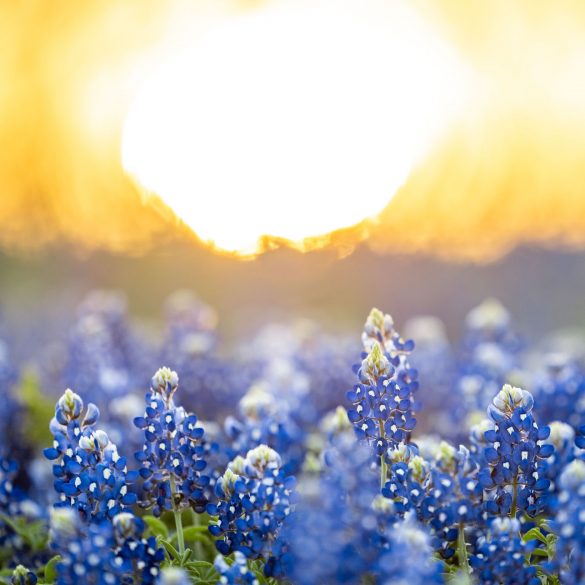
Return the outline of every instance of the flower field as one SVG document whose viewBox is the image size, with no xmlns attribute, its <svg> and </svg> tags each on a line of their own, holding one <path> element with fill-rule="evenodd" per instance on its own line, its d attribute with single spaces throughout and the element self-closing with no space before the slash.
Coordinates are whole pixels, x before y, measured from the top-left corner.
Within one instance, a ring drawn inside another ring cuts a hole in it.
<svg viewBox="0 0 585 585">
<path fill-rule="evenodd" d="M 468 314 L 462 339 L 450 345 L 437 319 L 425 318 L 407 325 L 420 339 L 402 338 L 391 316 L 373 308 L 354 340 L 327 335 L 314 325 L 268 326 L 252 339 L 228 352 L 221 351 L 212 310 L 192 296 L 175 294 L 166 306 L 166 334 L 158 344 L 137 333 L 128 317 L 123 300 L 111 293 L 94 292 L 80 305 L 57 367 L 41 356 L 33 368 L 18 368 L 10 360 L 10 342 L 2 342 L 0 380 L 6 397 L 2 414 L 2 455 L 0 473 L 0 547 L 3 582 L 23 584 L 42 583 L 275 584 L 381 583 L 544 584 L 585 582 L 585 560 L 581 545 L 585 536 L 585 376 L 578 344 L 560 340 L 547 345 L 532 344 L 515 333 L 508 311 L 494 300 L 487 301 Z"/>
</svg>

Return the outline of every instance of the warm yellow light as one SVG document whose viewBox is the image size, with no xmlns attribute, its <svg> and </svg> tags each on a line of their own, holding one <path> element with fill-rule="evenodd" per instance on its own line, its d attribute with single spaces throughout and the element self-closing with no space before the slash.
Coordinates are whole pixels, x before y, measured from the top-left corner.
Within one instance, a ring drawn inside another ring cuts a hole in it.
<svg viewBox="0 0 585 585">
<path fill-rule="evenodd" d="M 296 242 L 357 223 L 381 211 L 461 103 L 465 93 L 465 76 L 454 52 L 406 4 L 361 0 L 357 2 L 296 0 L 288 2 L 275 2 L 238 15 L 211 30 L 151 76 L 138 93 L 128 113 L 123 133 L 122 156 L 124 167 L 144 188 L 159 195 L 202 239 L 229 251 L 254 252 L 261 236 L 270 235 Z"/>
</svg>

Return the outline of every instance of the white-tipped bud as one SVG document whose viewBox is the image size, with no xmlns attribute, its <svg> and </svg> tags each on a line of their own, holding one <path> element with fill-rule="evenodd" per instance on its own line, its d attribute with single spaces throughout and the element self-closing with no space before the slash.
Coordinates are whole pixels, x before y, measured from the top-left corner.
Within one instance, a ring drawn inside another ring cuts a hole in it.
<svg viewBox="0 0 585 585">
<path fill-rule="evenodd" d="M 190 585 L 192 582 L 187 573 L 184 569 L 177 567 L 166 567 L 161 570 L 158 581 L 157 580 L 158 585 Z"/>
<path fill-rule="evenodd" d="M 245 469 L 246 461 L 243 457 L 238 455 L 228 464 L 228 469 L 239 475 L 243 475 L 245 473 Z"/>
<path fill-rule="evenodd" d="M 69 420 L 73 420 L 79 417 L 83 409 L 83 402 L 80 396 L 68 388 L 58 400 L 58 407 L 65 417 Z"/>
<path fill-rule="evenodd" d="M 52 540 L 73 538 L 77 533 L 79 522 L 78 512 L 71 508 L 52 508 L 50 511 L 50 532 Z"/>
<path fill-rule="evenodd" d="M 392 317 L 388 314 L 384 314 L 379 309 L 373 308 L 370 312 L 365 322 L 362 337 L 362 341 L 365 351 L 369 352 L 374 345 L 381 345 L 387 352 L 392 347 L 386 347 L 387 343 L 392 344 L 391 338 L 394 330 L 394 323 Z"/>
<path fill-rule="evenodd" d="M 240 475 L 234 472 L 228 467 L 222 477 L 219 478 L 218 481 L 224 494 L 228 495 L 232 493 L 234 489 L 235 482 L 239 479 Z"/>
<path fill-rule="evenodd" d="M 239 407 L 242 414 L 246 417 L 252 420 L 258 420 L 267 415 L 273 414 L 276 410 L 276 403 L 275 398 L 267 389 L 263 384 L 258 383 L 253 385 L 241 399 L 239 403 Z"/>
<path fill-rule="evenodd" d="M 390 363 L 389 361 L 383 352 L 379 344 L 374 344 L 372 347 L 370 352 L 366 358 L 362 361 L 361 372 L 362 376 L 368 377 L 371 381 L 377 380 L 381 377 L 389 375 L 390 369 Z"/>
<path fill-rule="evenodd" d="M 352 425 L 348 417 L 347 410 L 342 406 L 338 406 L 335 410 L 328 413 L 324 416 L 321 422 L 320 427 L 323 432 L 327 434 L 332 434 L 336 435 L 349 430 L 352 430 Z"/>
<path fill-rule="evenodd" d="M 582 486 L 585 482 L 585 462 L 577 459 L 571 462 L 565 467 L 560 476 L 559 483 L 562 488 L 566 490 L 575 490 Z"/>
<path fill-rule="evenodd" d="M 167 367 L 161 367 L 156 372 L 152 378 L 151 383 L 152 389 L 162 395 L 166 401 L 170 400 L 177 388 L 179 381 L 178 374 L 174 371 Z"/>
<path fill-rule="evenodd" d="M 509 415 L 517 408 L 523 408 L 527 413 L 532 410 L 533 400 L 531 393 L 518 387 L 511 386 L 510 384 L 505 384 L 502 389 L 493 400 L 493 406 L 500 412 Z"/>
<path fill-rule="evenodd" d="M 573 428 L 566 423 L 559 421 L 554 421 L 549 424 L 550 434 L 546 442 L 552 444 L 555 448 L 555 450 L 559 450 L 566 444 L 572 444 L 575 437 L 575 432 Z"/>
<path fill-rule="evenodd" d="M 267 467 L 281 467 L 281 459 L 279 454 L 274 450 L 266 445 L 263 444 L 249 451 L 246 456 L 246 472 L 252 475 L 262 475 Z"/>
<path fill-rule="evenodd" d="M 466 324 L 470 329 L 484 331 L 491 331 L 504 329 L 510 324 L 510 315 L 506 308 L 496 299 L 491 298 L 486 300 L 469 312 L 466 318 Z"/>
<path fill-rule="evenodd" d="M 138 528 L 136 516 L 134 514 L 127 512 L 122 512 L 115 515 L 112 521 L 115 535 L 119 543 L 121 543 L 130 538 L 134 538 L 137 536 Z"/>
<path fill-rule="evenodd" d="M 81 436 L 79 440 L 79 447 L 85 451 L 91 452 L 92 451 L 103 451 L 107 447 L 109 443 L 109 439 L 107 435 L 104 431 L 98 430 L 97 431 L 88 433 Z"/>
</svg>

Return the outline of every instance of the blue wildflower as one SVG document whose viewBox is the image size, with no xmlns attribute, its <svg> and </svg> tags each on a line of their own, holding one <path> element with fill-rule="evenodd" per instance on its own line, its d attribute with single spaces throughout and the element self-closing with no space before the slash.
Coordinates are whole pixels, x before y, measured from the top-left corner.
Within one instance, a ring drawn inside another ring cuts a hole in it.
<svg viewBox="0 0 585 585">
<path fill-rule="evenodd" d="M 218 355 L 219 340 L 216 327 L 218 319 L 216 311 L 199 299 L 191 291 L 179 290 L 169 296 L 165 301 L 164 308 L 166 323 L 166 334 L 157 362 L 166 364 L 172 369 L 181 373 L 182 403 L 187 410 L 194 408 L 203 419 L 222 418 L 227 415 L 234 398 L 241 397 L 253 380 L 256 372 L 256 363 L 245 363 L 232 356 L 228 358 Z"/>
<path fill-rule="evenodd" d="M 273 392 L 269 392 L 265 384 L 256 383 L 248 391 L 239 402 L 239 408 L 241 415 L 242 422 L 229 415 L 225 420 L 224 427 L 226 434 L 231 439 L 231 446 L 227 451 L 229 456 L 233 458 L 239 455 L 243 455 L 253 448 L 263 444 L 268 446 L 277 451 L 283 460 L 285 472 L 289 474 L 297 471 L 303 459 L 303 434 L 301 430 L 283 406 L 285 399 L 277 399 Z"/>
<path fill-rule="evenodd" d="M 496 299 L 488 299 L 468 313 L 466 320 L 466 332 L 460 349 L 458 374 L 453 395 L 458 399 L 451 404 L 451 416 L 456 428 L 461 428 L 461 423 L 476 412 L 485 412 L 493 397 L 509 379 L 511 375 L 519 366 L 519 352 L 521 345 L 519 339 L 510 326 L 511 319 L 508 311 Z"/>
<path fill-rule="evenodd" d="M 359 583 L 364 576 L 374 576 L 379 558 L 387 545 L 387 540 L 392 532 L 392 523 L 398 519 L 392 502 L 379 494 L 379 479 L 372 465 L 372 455 L 368 445 L 356 443 L 354 436 L 342 433 L 335 436 L 326 449 L 325 463 L 320 477 L 312 477 L 300 484 L 301 497 L 290 520 L 285 527 L 286 537 L 290 544 L 286 575 L 295 583 L 302 585 L 320 585 L 324 583 Z"/>
<path fill-rule="evenodd" d="M 220 579 L 217 585 L 258 585 L 259 582 L 254 572 L 248 568 L 246 556 L 237 550 L 234 554 L 234 560 L 231 565 L 227 563 L 225 559 L 220 555 L 217 556 L 214 563 L 215 568 L 220 575 Z"/>
<path fill-rule="evenodd" d="M 424 409 L 417 416 L 417 428 L 429 428 L 447 438 L 457 436 L 460 425 L 453 425 L 453 412 L 460 407 L 458 393 L 453 391 L 457 371 L 454 351 L 448 340 L 445 325 L 438 318 L 430 316 L 421 316 L 409 320 L 405 325 L 405 337 L 416 340 L 416 351 L 409 356 L 409 363 L 416 369 L 421 388 L 424 388 Z"/>
<path fill-rule="evenodd" d="M 205 488 L 209 483 L 209 477 L 200 473 L 206 468 L 206 462 L 203 457 L 205 449 L 202 440 L 204 433 L 203 427 L 197 426 L 198 419 L 194 414 L 188 413 L 181 407 L 175 406 L 173 398 L 178 386 L 179 379 L 177 373 L 164 366 L 156 372 L 152 379 L 150 391 L 146 393 L 146 407 L 144 416 L 135 418 L 134 423 L 139 429 L 143 429 L 145 439 L 142 450 L 135 454 L 141 466 L 139 474 L 145 480 L 143 486 L 144 496 L 141 506 L 152 507 L 153 514 L 158 516 L 165 510 L 178 510 L 190 507 L 201 513 L 204 509 L 206 502 Z"/>
<path fill-rule="evenodd" d="M 131 390 L 143 386 L 143 371 L 147 364 L 149 353 L 146 347 L 133 332 L 128 322 L 126 301 L 123 295 L 114 291 L 94 290 L 85 297 L 77 309 L 77 318 L 70 332 L 66 354 L 67 360 L 62 374 L 64 383 L 75 388 L 98 403 L 102 410 L 106 410 L 112 398 L 124 396 Z"/>
<path fill-rule="evenodd" d="M 383 315 L 378 309 L 373 309 L 366 322 L 362 339 L 367 353 L 357 371 L 359 383 L 347 395 L 353 407 L 348 411 L 349 420 L 353 423 L 358 437 L 366 441 L 372 446 L 377 457 L 382 457 L 389 447 L 393 447 L 407 440 L 416 423 L 414 415 L 415 404 L 413 395 L 417 388 L 416 371 L 410 367 L 407 357 L 414 346 L 413 342 L 402 340 L 394 328 L 393 321 L 389 315 Z"/>
<path fill-rule="evenodd" d="M 128 486 L 135 478 L 135 474 L 128 472 L 125 458 L 119 455 L 116 445 L 111 442 L 105 432 L 94 428 L 99 416 L 99 411 L 95 405 L 89 404 L 84 415 L 84 405 L 80 396 L 68 389 L 57 402 L 55 415 L 50 425 L 54 438 L 53 446 L 44 450 L 45 458 L 55 462 L 53 466 L 54 486 L 61 499 L 57 506 L 72 506 L 77 508 L 86 519 L 100 520 L 104 518 L 111 518 L 128 507 L 136 503 L 136 495 L 129 491 Z"/>
<path fill-rule="evenodd" d="M 489 443 L 484 452 L 488 465 L 480 471 L 479 478 L 481 484 L 487 493 L 485 505 L 488 513 L 495 515 L 510 515 L 514 518 L 519 510 L 533 517 L 540 513 L 546 504 L 546 496 L 550 483 L 546 476 L 547 459 L 554 451 L 554 446 L 543 442 L 548 438 L 550 431 L 548 427 L 539 428 L 532 415 L 533 397 L 529 392 L 509 385 L 504 385 L 501 391 L 497 394 L 487 412 L 494 423 L 494 428 L 485 432 L 485 439 Z"/>
<path fill-rule="evenodd" d="M 479 466 L 465 447 L 461 446 L 457 452 L 449 443 L 442 442 L 436 447 L 434 460 L 429 462 L 422 458 L 413 446 L 399 448 L 388 453 L 390 478 L 382 490 L 383 495 L 393 501 L 397 512 L 402 516 L 410 512 L 415 513 L 418 519 L 430 527 L 433 545 L 443 558 L 448 559 L 455 555 L 457 539 L 460 531 L 481 521 L 481 505 L 483 498 L 483 489 L 478 481 Z"/>
<path fill-rule="evenodd" d="M 145 526 L 141 519 L 130 513 L 119 513 L 112 520 L 86 525 L 80 523 L 73 510 L 56 510 L 51 519 L 51 536 L 53 549 L 61 556 L 61 560 L 57 563 L 58 585 L 76 585 L 81 582 L 94 585 L 149 584 L 155 583 L 159 574 L 159 567 L 164 558 L 164 550 L 158 547 L 155 537 L 143 538 Z"/>
<path fill-rule="evenodd" d="M 215 492 L 218 499 L 217 504 L 208 504 L 207 512 L 218 519 L 209 526 L 210 533 L 219 538 L 216 542 L 216 547 L 221 554 L 227 555 L 234 551 L 240 551 L 248 558 L 254 559 L 261 558 L 266 559 L 265 571 L 267 575 L 280 574 L 280 558 L 284 553 L 285 546 L 279 539 L 281 528 L 292 508 L 295 480 L 294 476 L 287 476 L 282 469 L 280 456 L 272 449 L 263 444 L 247 453 L 246 458 L 239 457 L 230 463 L 225 473 L 216 483 Z"/>
<path fill-rule="evenodd" d="M 388 547 L 381 556 L 378 563 L 379 582 L 383 585 L 393 585 L 397 583 L 407 583 L 411 585 L 428 585 L 444 583 L 441 564 L 433 559 L 433 550 L 429 534 L 425 531 L 423 526 L 416 522 L 413 515 L 408 515 L 405 519 L 395 524 L 390 534 Z"/>
<path fill-rule="evenodd" d="M 551 481 L 549 491 L 557 495 L 559 491 L 558 480 L 563 470 L 577 456 L 577 449 L 575 444 L 576 434 L 574 430 L 569 424 L 558 421 L 554 421 L 549 424 L 550 434 L 545 443 L 550 444 L 554 447 L 554 451 L 547 460 L 546 477 Z"/>
<path fill-rule="evenodd" d="M 525 565 L 525 556 L 534 549 L 534 541 L 524 542 L 520 533 L 520 523 L 517 518 L 493 518 L 489 525 L 488 535 L 478 539 L 474 551 L 471 555 L 469 561 L 474 573 L 483 585 L 497 585 L 504 583 L 511 585 L 540 585 L 541 581 L 537 575 L 537 570 L 536 566 Z"/>
<path fill-rule="evenodd" d="M 560 489 L 558 500 L 558 510 L 552 526 L 558 537 L 556 545 L 556 557 L 549 567 L 555 572 L 560 571 L 562 583 L 581 583 L 585 581 L 585 479 L 585 462 L 579 458 L 569 463 L 562 472 L 558 481 Z"/>
<path fill-rule="evenodd" d="M 539 373 L 534 381 L 534 395 L 538 404 L 537 411 L 539 418 L 547 424 L 556 420 L 564 422 L 576 429 L 585 423 L 585 372 L 582 366 L 568 354 L 555 352 L 544 357 L 544 371 Z"/>
</svg>

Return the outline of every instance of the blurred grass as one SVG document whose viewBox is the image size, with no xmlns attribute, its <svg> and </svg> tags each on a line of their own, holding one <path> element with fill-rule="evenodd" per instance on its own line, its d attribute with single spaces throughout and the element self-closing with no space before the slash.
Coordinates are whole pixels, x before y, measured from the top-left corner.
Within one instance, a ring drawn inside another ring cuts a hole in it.
<svg viewBox="0 0 585 585">
<path fill-rule="evenodd" d="M 18 389 L 18 398 L 23 407 L 24 415 L 24 428 L 25 436 L 30 440 L 32 444 L 38 447 L 43 446 L 48 446 L 52 444 L 53 438 L 49 428 L 50 421 L 54 414 L 54 401 L 43 394 L 41 388 L 37 375 L 34 372 L 30 371 L 24 371 L 20 385 Z"/>
</svg>

